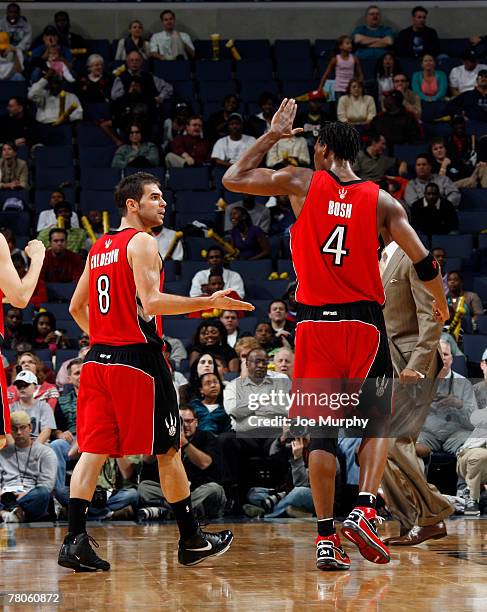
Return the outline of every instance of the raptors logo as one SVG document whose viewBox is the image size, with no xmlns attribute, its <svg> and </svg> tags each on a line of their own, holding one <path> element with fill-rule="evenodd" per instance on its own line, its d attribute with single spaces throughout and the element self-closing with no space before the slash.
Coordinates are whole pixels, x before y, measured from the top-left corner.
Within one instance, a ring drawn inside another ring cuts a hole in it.
<svg viewBox="0 0 487 612">
<path fill-rule="evenodd" d="M 112 244 L 112 240 L 111 239 L 107 239 L 105 242 L 105 248 L 108 249 L 111 245 Z"/>
<path fill-rule="evenodd" d="M 381 380 L 380 376 L 376 378 L 376 393 L 377 397 L 382 397 L 388 385 L 389 381 L 387 379 L 386 381 L 386 377 L 385 373 Z"/>
<path fill-rule="evenodd" d="M 343 188 L 340 188 L 338 191 L 339 196 L 341 200 L 345 199 L 345 198 L 347 194 L 347 190 Z"/>
<path fill-rule="evenodd" d="M 176 432 L 176 422 L 177 424 L 176 418 L 172 415 L 170 413 L 169 418 L 169 423 L 167 418 L 165 419 L 165 423 L 168 430 L 169 436 L 171 437 L 175 436 Z"/>
</svg>

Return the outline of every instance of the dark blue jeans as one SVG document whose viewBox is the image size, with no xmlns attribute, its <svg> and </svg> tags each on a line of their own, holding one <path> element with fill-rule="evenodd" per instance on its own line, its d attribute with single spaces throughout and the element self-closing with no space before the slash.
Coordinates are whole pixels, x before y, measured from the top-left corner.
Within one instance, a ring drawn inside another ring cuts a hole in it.
<svg viewBox="0 0 487 612">
<path fill-rule="evenodd" d="M 8 507 L 5 507 L 0 504 L 0 509 L 12 510 L 19 505 L 25 513 L 27 521 L 34 521 L 46 514 L 51 494 L 51 492 L 45 485 L 39 485 L 30 490 L 25 496 Z"/>
<path fill-rule="evenodd" d="M 102 520 L 110 516 L 111 512 L 124 508 L 130 505 L 136 507 L 138 503 L 138 492 L 136 488 L 120 489 L 109 497 L 105 508 L 95 508 L 90 505 L 88 512 L 88 518 L 95 520 Z M 67 507 L 69 502 L 69 487 L 65 486 L 64 488 L 56 491 L 56 498 L 62 506 Z"/>
</svg>

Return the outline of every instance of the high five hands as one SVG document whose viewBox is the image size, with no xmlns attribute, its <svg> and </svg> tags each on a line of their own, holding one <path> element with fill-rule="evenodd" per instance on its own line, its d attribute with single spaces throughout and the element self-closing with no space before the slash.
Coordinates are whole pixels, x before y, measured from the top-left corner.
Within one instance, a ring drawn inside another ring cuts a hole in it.
<svg viewBox="0 0 487 612">
<path fill-rule="evenodd" d="M 297 135 L 303 132 L 303 128 L 292 128 L 297 111 L 297 102 L 293 99 L 284 98 L 279 108 L 276 112 L 271 122 L 270 131 L 280 137 L 278 138 L 289 138 Z"/>
</svg>

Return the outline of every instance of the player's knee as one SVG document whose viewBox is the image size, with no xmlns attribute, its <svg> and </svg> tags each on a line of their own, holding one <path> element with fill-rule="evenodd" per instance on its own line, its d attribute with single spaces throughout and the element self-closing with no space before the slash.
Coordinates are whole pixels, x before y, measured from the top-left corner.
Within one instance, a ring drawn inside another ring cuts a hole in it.
<svg viewBox="0 0 487 612">
<path fill-rule="evenodd" d="M 158 454 L 157 457 L 158 464 L 161 466 L 167 465 L 167 464 L 179 459 L 180 457 L 179 451 L 173 447 L 165 453 Z"/>
<path fill-rule="evenodd" d="M 417 456 L 423 459 L 428 458 L 431 453 L 431 449 L 424 444 L 420 442 L 416 443 L 416 452 Z"/>
</svg>

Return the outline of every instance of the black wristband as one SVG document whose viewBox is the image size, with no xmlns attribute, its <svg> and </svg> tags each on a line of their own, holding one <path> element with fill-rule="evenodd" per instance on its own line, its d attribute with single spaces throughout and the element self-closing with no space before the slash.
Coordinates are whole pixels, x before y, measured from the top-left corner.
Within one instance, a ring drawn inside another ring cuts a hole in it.
<svg viewBox="0 0 487 612">
<path fill-rule="evenodd" d="M 439 265 L 435 258 L 429 252 L 428 255 L 422 260 L 414 264 L 413 264 L 418 276 L 421 281 L 429 281 L 435 279 L 439 272 Z"/>
<path fill-rule="evenodd" d="M 181 447 L 181 450 L 184 450 L 189 446 L 190 442 L 189 440 L 186 444 Z"/>
</svg>

